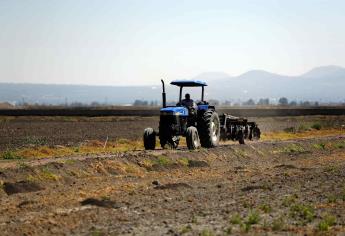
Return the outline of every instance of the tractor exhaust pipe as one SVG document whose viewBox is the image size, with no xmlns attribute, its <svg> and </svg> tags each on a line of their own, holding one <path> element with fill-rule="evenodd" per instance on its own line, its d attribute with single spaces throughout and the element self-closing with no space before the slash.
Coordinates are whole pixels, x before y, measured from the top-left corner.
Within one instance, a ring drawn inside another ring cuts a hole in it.
<svg viewBox="0 0 345 236">
<path fill-rule="evenodd" d="M 161 79 L 163 92 L 162 93 L 162 105 L 164 109 L 166 106 L 166 100 L 165 85 L 163 79 Z"/>
</svg>

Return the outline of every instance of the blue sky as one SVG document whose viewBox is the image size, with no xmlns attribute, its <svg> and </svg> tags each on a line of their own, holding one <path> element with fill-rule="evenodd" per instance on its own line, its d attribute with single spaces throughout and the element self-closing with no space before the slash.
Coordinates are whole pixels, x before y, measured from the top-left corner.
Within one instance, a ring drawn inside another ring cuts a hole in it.
<svg viewBox="0 0 345 236">
<path fill-rule="evenodd" d="M 345 66 L 345 1 L 339 0 L 285 0 L 244 0 L 240 1 L 222 0 L 205 1 L 199 0 L 121 0 L 98 1 L 78 0 L 69 1 L 59 0 L 0 0 L 0 82 L 56 83 L 63 84 L 120 85 L 158 84 L 161 78 L 171 79 L 191 78 L 203 72 L 216 71 L 226 72 L 231 75 L 237 75 L 253 69 L 260 69 L 287 75 L 298 75 L 314 67 L 331 64 Z"/>
</svg>

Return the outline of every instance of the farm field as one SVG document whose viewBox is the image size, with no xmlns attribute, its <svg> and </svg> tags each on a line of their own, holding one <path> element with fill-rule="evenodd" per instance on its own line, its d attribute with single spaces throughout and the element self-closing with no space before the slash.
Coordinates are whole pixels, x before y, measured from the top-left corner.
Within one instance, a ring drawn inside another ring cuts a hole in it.
<svg viewBox="0 0 345 236">
<path fill-rule="evenodd" d="M 265 234 L 304 235 L 320 234 L 345 235 L 345 116 L 292 116 L 286 117 L 253 117 L 249 119 L 258 123 L 262 131 L 262 140 L 253 142 L 249 141 L 244 145 L 229 141 L 216 148 L 188 151 L 184 145 L 177 150 L 144 151 L 141 143 L 142 131 L 146 126 L 157 127 L 159 117 L 0 117 L 0 213 L 0 225 L 1 235 L 141 235 L 192 235 Z"/>
<path fill-rule="evenodd" d="M 104 143 L 108 136 L 108 141 L 131 140 L 141 140 L 144 128 L 151 127 L 158 130 L 159 116 L 146 117 L 132 116 L 124 117 L 120 116 L 98 117 L 87 117 L 53 116 L 49 117 L 41 116 L 25 116 L 21 117 L 7 116 L 0 116 L 0 151 L 11 150 L 16 148 L 38 146 L 54 146 L 58 145 L 71 146 L 79 146 L 89 141 L 94 141 Z M 255 121 L 259 124 L 260 129 L 265 133 L 270 132 L 277 132 L 284 131 L 284 129 L 305 130 L 316 124 L 322 125 L 324 129 L 341 129 L 345 122 L 345 116 L 287 116 L 283 117 L 250 117 L 247 119 Z"/>
</svg>

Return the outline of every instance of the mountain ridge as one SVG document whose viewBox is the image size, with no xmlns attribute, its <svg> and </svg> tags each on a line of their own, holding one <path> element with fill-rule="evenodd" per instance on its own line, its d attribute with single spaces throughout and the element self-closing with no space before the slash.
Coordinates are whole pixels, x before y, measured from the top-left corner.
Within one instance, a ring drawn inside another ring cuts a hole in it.
<svg viewBox="0 0 345 236">
<path fill-rule="evenodd" d="M 223 72 L 206 72 L 191 78 L 194 79 L 205 80 L 209 85 L 206 89 L 206 95 L 207 99 L 215 99 L 223 101 L 227 100 L 234 101 L 251 99 L 270 98 L 273 102 L 283 96 L 291 100 L 309 100 L 325 102 L 341 102 L 345 101 L 345 96 L 343 91 L 345 87 L 345 68 L 340 66 L 332 66 L 317 67 L 299 76 L 289 76 L 277 74 L 261 70 L 252 70 L 237 76 L 232 76 Z M 136 99 L 152 101 L 160 101 L 161 97 L 161 93 L 160 84 L 143 86 L 113 86 L 97 85 L 99 86 L 87 85 L 45 84 L 32 84 L 0 83 L 0 101 L 4 102 L 19 103 L 25 102 L 29 103 L 50 104 L 62 104 L 74 102 L 89 103 L 94 102 L 114 104 L 132 104 Z M 167 88 L 168 100 L 176 100 L 178 91 L 175 87 L 171 86 L 167 82 Z M 192 97 L 199 97 L 198 90 Z"/>
<path fill-rule="evenodd" d="M 299 75 L 286 75 L 278 73 L 275 73 L 260 69 L 253 69 L 240 74 L 236 76 L 229 76 L 229 78 L 233 78 L 246 77 L 249 75 L 256 74 L 261 74 L 273 76 L 290 78 L 303 77 L 320 77 L 315 75 L 316 73 L 326 75 L 328 75 L 339 71 L 345 73 L 345 67 L 340 66 L 336 65 L 330 65 L 326 66 L 320 66 L 313 68 L 306 72 Z M 227 74 L 223 72 L 203 72 L 202 75 L 208 75 L 210 79 L 212 77 L 212 73 L 222 73 Z M 192 78 L 198 78 L 199 75 L 196 76 Z"/>
</svg>

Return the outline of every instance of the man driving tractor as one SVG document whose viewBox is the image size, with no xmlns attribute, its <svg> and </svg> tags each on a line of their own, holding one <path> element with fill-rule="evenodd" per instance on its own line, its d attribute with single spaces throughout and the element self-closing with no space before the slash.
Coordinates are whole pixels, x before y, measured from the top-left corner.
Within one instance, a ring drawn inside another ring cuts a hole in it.
<svg viewBox="0 0 345 236">
<path fill-rule="evenodd" d="M 181 101 L 181 105 L 187 107 L 192 107 L 194 106 L 194 102 L 191 98 L 190 100 L 190 94 L 188 93 L 185 94 L 185 99 L 184 99 Z"/>
</svg>

